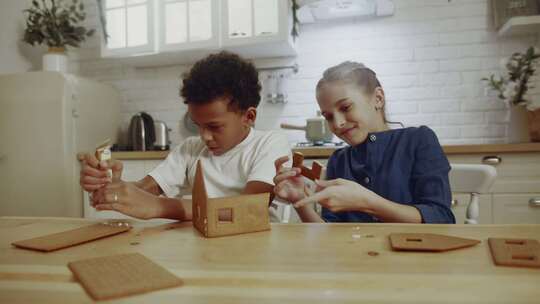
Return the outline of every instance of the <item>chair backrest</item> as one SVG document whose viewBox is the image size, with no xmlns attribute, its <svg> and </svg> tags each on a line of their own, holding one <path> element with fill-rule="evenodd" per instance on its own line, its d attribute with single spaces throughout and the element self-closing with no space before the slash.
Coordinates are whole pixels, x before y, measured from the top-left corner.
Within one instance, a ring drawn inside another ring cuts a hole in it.
<svg viewBox="0 0 540 304">
<path fill-rule="evenodd" d="M 479 164 L 460 164 L 450 163 L 451 169 L 449 175 L 450 184 L 452 192 L 469 193 L 484 193 L 488 192 L 497 175 L 496 169 L 492 166 Z"/>
</svg>

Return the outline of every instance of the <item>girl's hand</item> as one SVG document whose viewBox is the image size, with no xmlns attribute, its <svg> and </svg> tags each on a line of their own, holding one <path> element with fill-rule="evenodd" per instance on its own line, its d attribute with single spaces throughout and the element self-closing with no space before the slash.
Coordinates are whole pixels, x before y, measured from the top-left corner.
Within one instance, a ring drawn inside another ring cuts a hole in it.
<svg viewBox="0 0 540 304">
<path fill-rule="evenodd" d="M 295 203 L 295 207 L 298 208 L 307 204 L 317 202 L 332 212 L 351 211 L 360 211 L 368 213 L 373 213 L 372 208 L 373 203 L 378 197 L 378 195 L 355 182 L 343 179 L 336 179 L 332 180 L 317 180 L 316 183 L 318 192 Z"/>
<path fill-rule="evenodd" d="M 112 210 L 120 212 L 127 215 L 141 219 L 147 219 L 160 217 L 161 211 L 158 197 L 137 187 L 135 184 L 121 181 L 106 185 L 105 187 L 97 191 L 95 198 L 96 202 L 94 203 L 96 210 Z"/>
<path fill-rule="evenodd" d="M 301 199 L 305 198 L 305 194 L 307 190 L 301 172 L 301 168 L 289 168 L 283 167 L 283 164 L 289 160 L 289 156 L 285 156 L 280 158 L 275 161 L 276 175 L 273 180 L 275 185 L 274 190 L 275 195 L 279 198 L 283 200 L 291 203 L 295 203 Z"/>
</svg>

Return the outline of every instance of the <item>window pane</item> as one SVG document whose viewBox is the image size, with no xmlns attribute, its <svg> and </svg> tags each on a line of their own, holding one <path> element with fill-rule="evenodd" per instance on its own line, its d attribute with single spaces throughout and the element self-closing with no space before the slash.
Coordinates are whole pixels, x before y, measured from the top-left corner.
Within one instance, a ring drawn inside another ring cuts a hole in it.
<svg viewBox="0 0 540 304">
<path fill-rule="evenodd" d="M 105 7 L 108 8 L 112 8 L 121 7 L 125 5 L 125 0 L 106 0 Z"/>
<path fill-rule="evenodd" d="M 193 0 L 189 3 L 190 37 L 190 41 L 198 41 L 207 40 L 212 38 L 212 22 L 211 18 L 212 14 L 210 0 Z"/>
<path fill-rule="evenodd" d="M 251 0 L 228 0 L 229 34 L 229 38 L 237 38 L 248 37 L 252 35 L 252 11 Z"/>
<path fill-rule="evenodd" d="M 127 0 L 127 4 L 130 5 L 138 4 L 142 3 L 146 3 L 148 1 L 146 0 Z"/>
<path fill-rule="evenodd" d="M 122 7 L 122 9 L 116 9 L 106 11 L 106 16 L 107 24 L 106 22 L 107 32 L 109 36 L 107 47 L 111 49 L 116 48 L 122 48 L 126 46 L 126 40 L 125 15 L 125 11 Z"/>
<path fill-rule="evenodd" d="M 165 5 L 165 43 L 170 44 L 186 42 L 187 40 L 187 6 L 185 2 L 180 2 L 178 3 L 171 3 Z"/>
<path fill-rule="evenodd" d="M 128 42 L 128 47 L 132 47 L 137 46 L 144 45 L 148 43 L 148 33 L 147 27 L 148 23 L 147 16 L 147 7 L 144 5 L 140 6 L 129 7 L 127 10 Z"/>
<path fill-rule="evenodd" d="M 255 31 L 255 35 L 258 36 L 273 35 L 277 34 L 279 30 L 278 19 L 278 0 L 254 0 L 254 9 Z"/>
</svg>

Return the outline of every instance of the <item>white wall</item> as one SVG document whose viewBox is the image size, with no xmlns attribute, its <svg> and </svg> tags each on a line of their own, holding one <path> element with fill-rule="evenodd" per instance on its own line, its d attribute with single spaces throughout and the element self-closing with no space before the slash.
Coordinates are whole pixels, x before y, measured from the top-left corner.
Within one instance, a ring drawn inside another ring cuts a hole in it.
<svg viewBox="0 0 540 304">
<path fill-rule="evenodd" d="M 0 74 L 16 73 L 39 69 L 41 68 L 41 55 L 45 47 L 33 47 L 21 41 L 23 37 L 25 16 L 22 11 L 30 6 L 31 0 L 2 0 L 0 3 Z"/>
<path fill-rule="evenodd" d="M 494 72 L 500 72 L 500 60 L 515 51 L 522 51 L 531 45 L 539 46 L 539 35 L 503 38 L 498 37 L 492 26 L 490 8 L 486 0 L 395 0 L 396 11 L 394 16 L 380 19 L 336 21 L 302 26 L 299 41 L 299 54 L 296 59 L 301 70 L 287 81 L 287 89 L 290 102 L 284 106 L 262 103 L 259 109 L 258 127 L 264 129 L 276 128 L 281 121 L 302 123 L 306 117 L 314 116 L 317 109 L 314 96 L 314 87 L 324 69 L 345 60 L 356 60 L 364 63 L 377 72 L 386 91 L 389 118 L 410 125 L 428 125 L 434 129 L 444 144 L 479 143 L 498 143 L 507 141 L 508 113 L 501 101 L 487 94 L 480 79 Z M 82 75 L 110 83 L 120 90 L 123 97 L 122 111 L 125 126 L 135 112 L 143 110 L 164 121 L 174 130 L 172 136 L 173 142 L 178 143 L 187 134 L 179 127 L 185 108 L 179 97 L 180 74 L 190 67 L 181 65 L 165 67 L 137 68 L 123 65 L 113 60 L 99 60 L 99 45 L 96 37 L 87 43 L 78 52 L 72 55 L 72 70 L 77 71 Z M 97 24 L 94 0 L 86 0 L 89 19 L 87 24 L 93 27 Z M 287 131 L 291 141 L 303 140 L 302 132 Z M 538 77 L 534 78 L 536 99 L 540 102 L 540 81 Z M 6 40 L 2 37 L 2 50 Z M 10 34 L 12 40 L 16 35 Z"/>
</svg>

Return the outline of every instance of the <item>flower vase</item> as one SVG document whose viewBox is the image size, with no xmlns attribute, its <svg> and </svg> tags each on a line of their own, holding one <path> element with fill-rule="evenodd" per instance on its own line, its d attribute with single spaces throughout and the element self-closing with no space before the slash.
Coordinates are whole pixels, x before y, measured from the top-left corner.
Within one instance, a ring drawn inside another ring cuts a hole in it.
<svg viewBox="0 0 540 304">
<path fill-rule="evenodd" d="M 517 143 L 530 142 L 529 134 L 528 115 L 526 108 L 523 106 L 515 106 L 511 105 L 509 109 L 508 139 L 509 143 Z"/>
<path fill-rule="evenodd" d="M 48 52 L 43 55 L 43 71 L 55 71 L 64 73 L 67 72 L 67 64 L 68 60 L 65 52 L 65 48 L 61 47 L 49 47 Z"/>
</svg>

